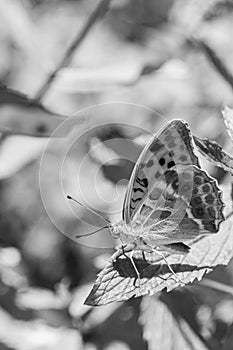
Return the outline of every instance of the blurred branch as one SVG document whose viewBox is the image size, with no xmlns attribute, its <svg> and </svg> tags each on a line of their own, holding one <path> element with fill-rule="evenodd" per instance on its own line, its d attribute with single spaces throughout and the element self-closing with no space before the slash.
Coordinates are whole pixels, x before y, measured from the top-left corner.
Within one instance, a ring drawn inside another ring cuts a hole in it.
<svg viewBox="0 0 233 350">
<path fill-rule="evenodd" d="M 220 282 L 215 281 L 207 278 L 206 278 L 202 280 L 198 283 L 201 284 L 203 286 L 219 291 L 230 295 L 233 296 L 233 290 L 232 286 L 227 285 Z"/>
<path fill-rule="evenodd" d="M 220 58 L 208 44 L 202 40 L 194 40 L 194 44 L 197 44 L 203 51 L 209 60 L 221 76 L 228 82 L 232 89 L 233 89 L 233 76 L 226 66 Z"/>
<path fill-rule="evenodd" d="M 111 0 L 101 0 L 101 1 L 94 11 L 90 16 L 87 21 L 84 25 L 80 32 L 79 31 L 77 35 L 66 52 L 58 65 L 55 69 L 48 77 L 44 84 L 40 89 L 34 98 L 38 101 L 42 99 L 48 90 L 51 84 L 54 80 L 55 79 L 57 74 L 60 70 L 62 68 L 68 65 L 70 62 L 72 58 L 74 53 L 78 48 L 86 37 L 89 32 L 97 21 L 103 17 L 107 11 Z"/>
</svg>

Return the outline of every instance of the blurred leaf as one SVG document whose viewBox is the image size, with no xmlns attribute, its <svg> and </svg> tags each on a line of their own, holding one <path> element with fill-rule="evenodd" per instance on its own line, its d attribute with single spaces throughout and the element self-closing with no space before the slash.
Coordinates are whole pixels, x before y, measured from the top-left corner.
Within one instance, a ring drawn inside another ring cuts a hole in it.
<svg viewBox="0 0 233 350">
<path fill-rule="evenodd" d="M 136 273 L 129 258 L 123 256 L 119 258 L 114 262 L 110 262 L 99 274 L 90 293 L 85 302 L 88 305 L 103 305 L 115 301 L 119 301 L 126 300 L 132 297 L 137 297 L 148 294 L 151 295 L 166 288 L 168 292 L 182 284 L 171 274 L 168 267 L 158 255 L 154 253 L 145 253 L 146 261 L 142 257 L 141 251 L 134 251 L 133 258 L 141 277 L 140 282 L 140 288 L 135 286 L 136 278 Z M 201 238 L 187 244 L 191 247 L 191 251 L 185 256 L 177 254 L 170 255 L 166 255 L 167 260 L 179 278 L 188 283 L 192 282 L 196 279 L 201 280 L 204 274 L 209 272 L 219 265 L 226 265 L 232 257 L 233 245 L 233 236 L 231 231 L 233 222 L 232 216 L 221 224 L 219 233 L 213 235 L 209 235 L 203 238 Z"/>
<path fill-rule="evenodd" d="M 218 18 L 217 17 L 230 14 L 228 13 L 233 10 L 233 2 L 230 0 L 219 0 L 215 2 L 214 1 L 213 6 L 209 11 L 205 13 L 204 18 L 207 22 L 208 21 Z"/>
<path fill-rule="evenodd" d="M 204 1 L 200 0 L 193 0 L 187 1 L 183 0 L 179 0 L 174 2 L 174 6 L 172 12 L 172 18 L 180 25 L 186 29 L 185 35 L 190 34 L 196 30 L 198 30 L 203 21 L 206 19 L 206 15 L 210 13 L 215 6 L 219 3 L 226 0 L 208 0 Z"/>
<path fill-rule="evenodd" d="M 211 141 L 207 139 L 202 139 L 196 136 L 193 136 L 195 144 L 199 152 L 210 162 L 217 166 L 222 168 L 226 171 L 233 175 L 233 158 L 223 151 L 222 147 L 217 143 L 215 141 Z"/>
<path fill-rule="evenodd" d="M 121 341 L 113 341 L 111 342 L 106 346 L 105 346 L 103 350 L 130 350 L 130 346 L 125 343 Z"/>
<path fill-rule="evenodd" d="M 0 341 L 5 344 L 18 350 L 36 350 L 40 349 L 47 350 L 62 350 L 66 347 L 67 349 L 72 350 L 82 349 L 82 343 L 81 338 L 77 330 L 65 328 L 57 328 L 42 324 L 39 320 L 27 322 L 15 320 L 11 316 L 1 309 L 0 312 L 0 320 L 1 324 L 0 331 Z"/>
<path fill-rule="evenodd" d="M 42 138 L 33 137 L 27 136 L 18 135 L 14 136 L 9 136 L 2 141 L 0 149 L 0 179 L 4 179 L 9 177 L 15 174 L 15 173 L 34 160 L 37 159 L 43 150 L 47 140 Z"/>
<path fill-rule="evenodd" d="M 177 350 L 175 349 L 184 350 L 207 350 L 208 348 L 185 320 L 176 313 L 172 313 L 166 304 L 160 300 L 156 295 L 152 297 L 143 297 L 141 305 L 141 312 L 139 320 L 143 327 L 143 337 L 148 343 L 148 350 Z"/>
<path fill-rule="evenodd" d="M 85 92 L 101 91 L 119 85 L 130 85 L 136 82 L 139 78 L 141 69 L 140 65 L 136 62 L 126 62 L 119 64 L 100 67 L 88 68 L 83 67 L 81 68 L 65 68 L 58 73 L 56 84 L 56 88 L 62 91 L 69 92 L 69 93 L 80 92 L 87 91 Z"/>
<path fill-rule="evenodd" d="M 141 62 L 141 58 L 139 55 L 139 60 L 129 61 L 130 62 L 125 61 L 122 63 L 118 61 L 117 63 L 98 67 L 64 68 L 58 73 L 55 84 L 55 88 L 66 93 L 83 92 L 99 92 L 111 88 L 115 88 L 120 85 L 123 86 L 135 85 L 142 76 L 152 74 L 160 68 L 166 60 L 166 58 L 156 63 Z"/>
<path fill-rule="evenodd" d="M 233 143 L 233 110 L 230 108 L 226 106 L 225 106 L 223 111 L 222 112 L 222 113 L 226 127 L 227 130 L 230 137 Z"/>
<path fill-rule="evenodd" d="M 90 289 L 91 288 L 91 284 L 85 284 L 83 285 L 78 287 L 76 291 L 74 291 L 72 300 L 69 306 L 69 312 L 72 317 L 76 318 L 80 318 L 84 315 L 90 310 L 90 306 L 84 305 L 83 304 L 87 293 Z"/>
<path fill-rule="evenodd" d="M 66 116 L 59 115 L 52 112 L 39 103 L 35 100 L 31 99 L 25 95 L 1 85 L 0 88 L 0 132 L 5 132 L 5 133 L 26 135 L 40 137 L 49 137 L 53 132 L 64 120 Z M 63 130 L 63 135 L 55 135 L 58 136 L 65 136 L 67 132 Z"/>
<path fill-rule="evenodd" d="M 225 339 L 224 340 L 224 344 L 222 348 L 222 350 L 232 350 L 233 338 L 233 324 L 232 324 L 228 331 L 228 333 Z"/>
<path fill-rule="evenodd" d="M 60 309 L 64 308 L 69 304 L 70 298 L 70 294 L 62 284 L 57 291 L 57 293 L 53 293 L 52 291 L 46 289 L 38 288 L 29 288 L 23 291 L 18 292 L 16 297 L 16 301 L 19 306 L 25 308 L 30 308 L 35 310 L 46 309 Z"/>
</svg>

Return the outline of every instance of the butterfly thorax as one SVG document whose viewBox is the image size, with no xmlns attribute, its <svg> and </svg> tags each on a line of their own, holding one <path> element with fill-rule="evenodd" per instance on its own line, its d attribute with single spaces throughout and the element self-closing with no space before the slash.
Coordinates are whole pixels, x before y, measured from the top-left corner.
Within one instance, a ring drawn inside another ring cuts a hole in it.
<svg viewBox="0 0 233 350">
<path fill-rule="evenodd" d="M 153 248 L 168 246 L 175 243 L 180 243 L 189 240 L 194 237 L 190 234 L 186 237 L 183 232 L 181 232 L 173 227 L 173 228 L 166 222 L 156 230 L 151 231 L 150 228 L 146 228 L 142 225 L 137 222 L 132 223 L 129 225 L 124 222 L 125 221 L 121 221 L 110 225 L 109 228 L 112 235 L 114 239 L 120 239 L 122 245 L 134 245 L 134 249 L 138 249 L 146 251 L 150 251 L 152 247 Z"/>
<path fill-rule="evenodd" d="M 127 225 L 124 221 L 120 221 L 120 222 L 112 224 L 111 224 L 109 228 L 113 238 L 124 240 L 123 237 L 125 236 L 129 236 L 133 235 L 136 236 L 141 234 L 142 236 L 143 232 L 143 227 L 140 225 Z"/>
<path fill-rule="evenodd" d="M 138 224 L 128 225 L 125 222 L 121 221 L 118 223 L 112 224 L 109 228 L 114 239 L 120 239 L 121 243 L 125 245 L 133 243 L 135 244 L 135 248 L 146 250 L 146 245 L 143 243 L 146 241 L 145 236 L 145 228 L 143 228 L 143 226 Z"/>
</svg>

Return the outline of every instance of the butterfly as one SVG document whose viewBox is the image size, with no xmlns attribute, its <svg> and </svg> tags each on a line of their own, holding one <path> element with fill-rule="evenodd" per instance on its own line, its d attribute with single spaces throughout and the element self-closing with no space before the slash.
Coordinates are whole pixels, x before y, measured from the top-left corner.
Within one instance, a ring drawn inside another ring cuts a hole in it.
<svg viewBox="0 0 233 350">
<path fill-rule="evenodd" d="M 112 257 L 113 262 L 123 254 L 130 258 L 139 280 L 140 276 L 132 256 L 135 250 L 140 250 L 145 259 L 144 252 L 154 252 L 160 255 L 168 262 L 161 251 L 179 254 L 188 254 L 190 250 L 189 241 L 208 234 L 218 233 L 220 223 L 224 220 L 222 195 L 216 180 L 210 176 L 200 166 L 198 158 L 194 152 L 194 142 L 188 124 L 182 120 L 172 120 L 161 129 L 149 142 L 144 148 L 135 165 L 129 182 L 124 201 L 121 222 L 114 224 L 108 224 L 112 237 L 120 239 L 121 245 Z M 175 275 L 174 270 L 170 267 L 171 272 Z"/>
</svg>

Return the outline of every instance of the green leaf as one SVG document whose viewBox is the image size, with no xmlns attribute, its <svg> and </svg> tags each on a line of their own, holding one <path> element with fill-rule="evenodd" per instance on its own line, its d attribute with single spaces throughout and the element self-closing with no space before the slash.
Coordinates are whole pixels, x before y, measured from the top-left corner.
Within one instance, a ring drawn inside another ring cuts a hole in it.
<svg viewBox="0 0 233 350">
<path fill-rule="evenodd" d="M 0 86 L 0 132 L 14 134 L 26 135 L 40 137 L 49 137 L 59 125 L 63 122 L 66 117 L 53 112 L 46 108 L 41 104 L 25 95 L 1 85 Z M 63 127 L 62 134 L 56 135 L 57 136 L 64 136 L 71 130 L 66 130 Z"/>
<path fill-rule="evenodd" d="M 133 258 L 140 275 L 140 289 L 136 284 L 136 273 L 129 258 L 123 256 L 119 258 L 114 262 L 109 262 L 105 268 L 99 274 L 90 293 L 85 302 L 85 304 L 94 306 L 107 304 L 116 301 L 121 301 L 126 300 L 132 297 L 137 297 L 148 294 L 152 295 L 164 289 L 170 291 L 182 284 L 170 271 L 165 261 L 155 253 L 146 253 L 146 261 L 143 259 L 141 251 L 134 251 Z M 171 255 L 167 254 L 166 258 L 178 277 L 187 284 L 192 282 L 196 279 L 201 280 L 204 274 L 208 273 L 218 266 L 228 264 L 233 254 L 233 236 L 232 231 L 233 219 L 231 215 L 227 220 L 222 223 L 220 227 L 220 231 L 214 235 L 208 235 L 203 238 L 188 243 L 192 250 L 186 255 L 175 254 Z"/>
<path fill-rule="evenodd" d="M 148 350 L 173 350 L 177 349 L 182 350 L 207 350 L 208 348 L 201 339 L 191 327 L 189 323 L 180 315 L 176 312 L 172 313 L 168 305 L 156 296 L 151 297 L 143 297 L 141 305 L 141 311 L 139 321 L 143 327 L 143 336 L 148 344 Z M 173 304 L 176 300 L 174 297 Z"/>
<path fill-rule="evenodd" d="M 203 156 L 205 158 L 210 162 L 217 166 L 222 168 L 226 171 L 233 175 L 233 158 L 223 151 L 222 147 L 217 143 L 215 141 L 211 141 L 207 139 L 202 139 L 196 136 L 193 136 L 194 141 L 196 146 L 198 150 Z"/>
</svg>

